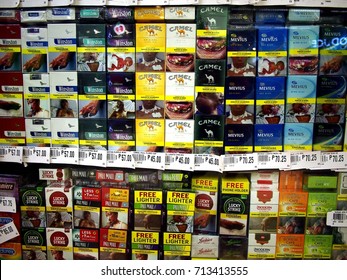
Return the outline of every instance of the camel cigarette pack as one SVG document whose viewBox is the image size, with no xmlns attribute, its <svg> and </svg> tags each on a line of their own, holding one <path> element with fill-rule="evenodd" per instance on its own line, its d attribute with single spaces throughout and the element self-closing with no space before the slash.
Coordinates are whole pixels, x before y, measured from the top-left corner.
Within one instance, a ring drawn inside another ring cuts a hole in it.
<svg viewBox="0 0 347 280">
<path fill-rule="evenodd" d="M 183 151 L 186 153 L 193 153 L 194 137 L 194 120 L 165 120 L 165 150 L 169 153 L 173 153 Z"/>
<path fill-rule="evenodd" d="M 218 190 L 219 184 L 219 177 L 208 173 L 206 174 L 196 174 L 192 179 L 192 183 L 191 187 L 195 192 L 195 202 L 194 225 L 194 232 L 201 233 L 208 233 L 217 234 L 217 223 L 218 200 L 219 194 Z"/>
<path fill-rule="evenodd" d="M 166 193 L 166 209 L 167 213 L 166 218 L 166 232 L 179 232 L 192 233 L 194 229 L 194 224 L 195 198 L 195 192 L 189 191 L 180 191 L 168 190 Z"/>
<path fill-rule="evenodd" d="M 287 77 L 286 98 L 286 111 L 285 115 L 286 119 L 286 123 L 313 123 L 315 118 L 316 106 L 315 107 L 316 102 L 317 76 L 307 75 L 292 75 Z"/>
<path fill-rule="evenodd" d="M 47 260 L 73 260 L 73 240 L 72 229 L 52 228 L 46 228 L 47 251 Z"/>
<path fill-rule="evenodd" d="M 139 22 L 144 21 L 156 22 L 157 21 L 163 21 L 164 19 L 165 10 L 164 7 L 159 6 L 151 7 L 144 7 L 136 6 L 134 10 L 134 19 Z M 148 1 L 141 0 L 143 6 L 144 5 L 151 5 L 148 3 L 144 3 L 146 2 L 150 2 Z"/>
<path fill-rule="evenodd" d="M 129 120 L 112 120 L 107 120 L 108 126 L 108 150 L 113 151 L 131 150 L 135 150 L 135 141 L 136 137 L 135 130 L 135 120 L 127 119 Z"/>
<path fill-rule="evenodd" d="M 26 184 L 21 187 L 19 191 L 20 199 L 20 204 L 21 218 L 22 222 L 21 224 L 23 228 L 27 227 L 28 228 L 33 228 L 46 227 L 46 213 L 45 188 L 45 184 L 41 182 L 36 184 Z"/>
<path fill-rule="evenodd" d="M 0 244 L 0 260 L 22 260 L 22 254 L 21 243 L 17 242 L 5 242 Z"/>
<path fill-rule="evenodd" d="M 276 254 L 276 258 L 288 258 L 295 259 L 297 258 L 302 259 L 302 258 L 304 254 L 304 246 L 306 246 L 305 241 L 305 235 L 303 234 L 279 234 L 277 235 Z"/>
<path fill-rule="evenodd" d="M 127 231 L 123 230 L 112 229 L 100 228 L 100 236 L 99 240 L 100 240 L 99 246 L 100 256 L 100 260 L 124 260 L 128 259 L 128 238 Z"/>
<path fill-rule="evenodd" d="M 25 73 L 33 72 L 40 73 L 48 73 L 48 31 L 47 27 L 41 26 L 33 26 L 31 27 L 21 27 L 22 60 L 22 72 Z M 33 65 L 30 62 L 31 59 L 38 59 L 39 65 Z"/>
<path fill-rule="evenodd" d="M 327 212 L 331 211 L 336 210 L 337 204 L 337 194 L 335 193 L 321 192 L 310 192 L 308 195 L 307 216 L 308 217 L 319 217 L 326 216 Z"/>
<path fill-rule="evenodd" d="M 103 150 L 106 149 L 107 145 L 107 120 L 105 119 L 79 119 L 78 126 L 79 124 L 79 143 L 80 147 L 94 147 L 97 149 Z"/>
<path fill-rule="evenodd" d="M 219 239 L 219 259 L 222 260 L 246 260 L 247 258 L 248 238 L 243 237 L 225 236 L 220 236 Z"/>
<path fill-rule="evenodd" d="M 69 147 L 78 148 L 79 146 L 79 135 L 78 126 L 79 122 L 77 118 L 63 118 L 55 119 L 57 118 L 52 118 L 51 125 L 51 129 L 52 137 L 51 135 L 52 146 L 55 147 Z"/>
<path fill-rule="evenodd" d="M 206 259 L 204 258 L 213 259 L 218 259 L 218 258 L 219 236 L 206 234 L 207 235 L 201 234 L 193 234 L 192 237 L 192 246 L 191 255 L 192 259 L 195 258 L 201 258 Z"/>
<path fill-rule="evenodd" d="M 240 153 L 245 153 L 253 151 L 253 136 L 254 128 L 252 124 L 245 124 L 241 125 L 237 124 L 226 124 L 224 132 L 224 150 L 225 154 Z"/>
<path fill-rule="evenodd" d="M 85 94 L 86 95 L 90 94 L 91 95 L 105 95 L 107 91 L 106 90 L 106 85 L 107 77 L 105 72 L 79 72 L 77 73 L 78 93 L 81 95 Z"/>
<path fill-rule="evenodd" d="M 72 228 L 73 216 L 73 187 L 55 187 L 48 186 L 45 188 L 46 208 L 47 227 Z"/>
<path fill-rule="evenodd" d="M 101 228 L 112 228 L 123 227 L 120 229 L 127 229 L 130 227 L 129 223 L 130 209 L 130 190 L 126 188 L 108 187 L 102 187 L 101 192 L 102 190 L 102 207 L 101 224 Z M 109 221 L 108 217 L 109 213 L 113 213 L 113 211 L 117 213 L 119 222 L 120 221 L 124 223 L 117 223 L 113 225 L 113 221 Z M 118 226 L 122 224 L 124 226 Z"/>
<path fill-rule="evenodd" d="M 227 176 L 223 176 L 221 184 L 222 184 L 219 206 L 220 213 L 219 220 L 219 234 L 222 235 L 247 236 L 248 216 L 250 209 L 249 201 L 250 185 L 248 177 L 238 176 L 231 176 Z"/>
<path fill-rule="evenodd" d="M 18 210 L 16 213 L 4 212 L 0 212 L 0 227 L 7 225 L 5 224 L 13 223 L 16 229 L 19 231 L 21 230 L 21 214 Z M 19 235 L 15 237 L 9 240 L 9 241 L 14 242 L 21 242 L 21 235 Z M 19 206 L 20 205 L 16 206 L 19 207 Z"/>
<path fill-rule="evenodd" d="M 12 55 L 13 61 L 12 63 L 1 67 L 0 71 L 10 71 L 12 72 L 17 71 L 21 71 L 22 67 L 21 66 L 21 29 L 20 25 L 16 24 L 1 24 L 0 27 L 1 40 L 0 47 L 0 52 L 2 56 L 7 54 Z"/>
<path fill-rule="evenodd" d="M 224 118 L 225 117 L 221 116 L 196 115 L 195 118 L 194 132 L 194 136 L 195 154 L 221 154 L 223 150 L 224 130 Z"/>
<path fill-rule="evenodd" d="M 190 259 L 191 255 L 192 243 L 192 234 L 190 233 L 178 233 L 164 232 L 163 235 L 163 254 L 164 260 L 185 260 Z"/>
<path fill-rule="evenodd" d="M 228 19 L 228 15 L 229 9 L 225 6 L 197 6 L 196 9 L 197 33 L 197 37 L 226 37 L 226 28 Z"/>
<path fill-rule="evenodd" d="M 143 258 L 141 259 L 155 260 L 160 260 L 161 251 L 160 232 L 137 231 L 131 231 L 131 259 L 134 260 Z"/>
<path fill-rule="evenodd" d="M 313 123 L 285 123 L 284 126 L 284 151 L 312 151 L 313 137 Z"/>
<path fill-rule="evenodd" d="M 197 59 L 196 64 L 195 89 L 196 93 L 202 92 L 205 93 L 219 93 L 224 96 L 225 76 L 225 70 L 226 68 L 225 61 L 221 59 Z"/>
<path fill-rule="evenodd" d="M 305 235 L 304 252 L 304 254 L 303 258 L 306 259 L 331 259 L 332 250 L 332 246 L 333 236 L 331 235 Z"/>
<path fill-rule="evenodd" d="M 165 20 L 168 21 L 185 21 L 183 22 L 191 21 L 195 20 L 195 10 L 196 10 L 194 6 L 170 6 L 164 8 L 165 10 Z"/>
<path fill-rule="evenodd" d="M 156 147 L 159 149 L 163 149 L 165 142 L 165 123 L 164 119 L 160 119 L 152 120 L 150 119 L 146 120 L 136 119 L 136 151 L 142 151 L 148 149 L 152 147 Z"/>
<path fill-rule="evenodd" d="M 97 229 L 73 229 L 72 231 L 73 245 L 73 256 L 74 260 L 98 260 L 99 258 L 99 230 Z"/>
<path fill-rule="evenodd" d="M 345 26 L 338 26 L 329 25 L 325 26 L 322 26 L 320 30 L 320 37 L 317 44 L 320 49 L 319 54 L 320 54 L 319 65 L 320 69 L 319 74 L 322 75 L 346 75 L 347 67 L 343 63 L 334 67 L 333 65 L 334 60 L 338 59 L 342 60 L 346 58 L 346 54 L 342 51 L 344 51 L 343 42 L 342 44 L 343 39 L 347 34 L 347 30 Z"/>
<path fill-rule="evenodd" d="M 161 53 L 165 52 L 166 40 L 166 23 L 136 23 L 136 52 L 156 52 Z"/>
<path fill-rule="evenodd" d="M 44 228 L 31 229 L 25 228 L 27 229 L 22 229 L 21 233 L 22 241 L 21 240 L 22 248 L 22 259 L 25 260 L 46 260 L 47 258 L 47 250 L 46 229 Z"/>
<path fill-rule="evenodd" d="M 133 22 L 134 20 L 134 8 L 132 7 L 116 7 L 110 6 L 112 7 L 107 7 L 105 10 L 105 19 L 110 22 Z"/>
<path fill-rule="evenodd" d="M 163 220 L 162 222 L 163 208 L 163 192 L 158 190 L 134 190 L 133 197 L 134 195 L 133 208 L 134 209 L 133 220 L 134 230 L 139 230 L 154 231 L 158 232 L 161 231 Z"/>
<path fill-rule="evenodd" d="M 136 98 L 139 100 L 164 100 L 165 92 L 165 73 L 163 72 L 136 72 Z"/>
<path fill-rule="evenodd" d="M 282 124 L 276 124 L 272 125 L 264 124 L 255 124 L 254 127 L 254 151 L 257 152 L 270 151 L 268 152 L 281 151 L 283 150 L 283 133 L 284 125 Z"/>
<path fill-rule="evenodd" d="M 99 228 L 100 226 L 101 202 L 101 187 L 95 187 L 73 186 L 73 215 L 74 223 L 73 228 L 82 228 L 86 227 Z M 88 214 L 90 214 L 90 220 L 87 219 Z"/>
<path fill-rule="evenodd" d="M 317 25 L 292 25 L 288 27 L 288 51 L 289 55 L 288 66 L 288 75 L 314 75 L 318 73 L 318 55 L 319 49 L 317 44 L 319 37 L 319 31 L 320 27 Z"/>
<path fill-rule="evenodd" d="M 8 118 L 2 118 L 2 124 L 0 130 L 0 145 L 9 146 L 24 146 L 26 141 L 25 124 L 25 119 L 21 117 L 10 117 Z"/>
<path fill-rule="evenodd" d="M 344 125 L 336 123 L 315 123 L 313 130 L 313 151 L 342 151 L 343 147 L 344 131 Z"/>
<path fill-rule="evenodd" d="M 49 52 L 48 56 L 49 68 L 49 72 L 58 71 L 76 71 L 76 53 L 77 49 L 76 32 L 76 23 L 50 23 L 47 25 L 48 31 L 48 48 Z M 59 59 L 61 55 L 66 55 L 66 61 L 63 61 L 63 65 L 59 65 L 55 63 L 55 59 Z"/>
<path fill-rule="evenodd" d="M 258 60 L 258 74 L 264 76 L 287 76 L 287 39 L 288 41 L 287 32 L 287 28 L 280 26 L 274 28 L 273 26 L 269 27 L 262 26 L 258 28 Z M 272 68 L 274 64 L 276 68 L 274 71 Z"/>
</svg>

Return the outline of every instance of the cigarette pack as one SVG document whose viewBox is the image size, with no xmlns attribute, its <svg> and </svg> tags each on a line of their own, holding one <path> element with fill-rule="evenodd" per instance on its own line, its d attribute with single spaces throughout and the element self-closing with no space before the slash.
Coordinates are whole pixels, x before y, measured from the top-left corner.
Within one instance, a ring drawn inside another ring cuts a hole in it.
<svg viewBox="0 0 347 280">
<path fill-rule="evenodd" d="M 100 255 L 100 260 L 125 260 L 129 259 L 128 236 L 127 231 L 123 230 L 112 229 L 100 228 L 100 241 L 99 245 Z"/>
<path fill-rule="evenodd" d="M 192 240 L 192 234 L 190 233 L 178 233 L 164 232 L 163 235 L 163 259 L 166 260 L 190 260 L 191 256 Z"/>
<path fill-rule="evenodd" d="M 159 260 L 161 256 L 161 247 L 160 236 L 159 232 L 137 231 L 131 231 L 131 260 Z"/>
<path fill-rule="evenodd" d="M 44 228 L 30 229 L 26 228 L 25 230 L 24 227 L 21 231 L 22 242 L 22 259 L 25 260 L 47 260 L 47 250 L 46 229 Z"/>
<path fill-rule="evenodd" d="M 73 252 L 73 260 L 99 260 L 99 229 L 72 229 Z"/>
<path fill-rule="evenodd" d="M 52 228 L 46 228 L 47 251 L 47 260 L 73 260 L 73 240 L 72 229 Z"/>
</svg>

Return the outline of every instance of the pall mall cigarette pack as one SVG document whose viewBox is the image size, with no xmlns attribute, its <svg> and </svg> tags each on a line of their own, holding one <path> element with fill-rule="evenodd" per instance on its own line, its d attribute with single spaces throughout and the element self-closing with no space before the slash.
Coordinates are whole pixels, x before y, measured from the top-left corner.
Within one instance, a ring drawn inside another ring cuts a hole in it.
<svg viewBox="0 0 347 280">
<path fill-rule="evenodd" d="M 190 233 L 179 233 L 163 232 L 163 259 L 166 260 L 189 260 L 191 257 L 192 238 L 192 234 Z"/>
<path fill-rule="evenodd" d="M 73 259 L 76 260 L 98 260 L 99 258 L 99 229 L 73 229 L 72 231 L 73 245 Z"/>
<path fill-rule="evenodd" d="M 162 250 L 160 236 L 160 232 L 137 231 L 131 231 L 131 260 L 159 260 L 162 254 Z"/>
<path fill-rule="evenodd" d="M 100 260 L 124 260 L 129 259 L 129 255 L 128 236 L 127 231 L 123 230 L 112 229 L 100 228 Z"/>
</svg>

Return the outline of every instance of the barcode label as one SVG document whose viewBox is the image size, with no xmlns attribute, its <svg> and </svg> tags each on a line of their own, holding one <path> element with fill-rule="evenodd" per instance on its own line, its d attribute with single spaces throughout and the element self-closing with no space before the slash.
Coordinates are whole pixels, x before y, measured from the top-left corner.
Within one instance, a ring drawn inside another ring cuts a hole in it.
<svg viewBox="0 0 347 280">
<path fill-rule="evenodd" d="M 15 225 L 13 221 L 11 222 L 6 224 L 0 227 L 0 244 L 1 244 L 14 238 L 18 236 L 19 236 L 19 234 L 18 230 Z"/>
<path fill-rule="evenodd" d="M 345 210 L 336 210 L 334 211 L 328 212 L 327 215 L 326 222 L 328 226 L 337 227 L 347 227 L 347 211 Z"/>
<path fill-rule="evenodd" d="M 126 152 L 107 151 L 107 167 L 131 168 L 134 169 L 135 167 L 135 162 L 133 152 L 124 151 Z"/>
<path fill-rule="evenodd" d="M 346 168 L 347 166 L 347 157 L 346 152 L 322 152 L 321 155 L 321 159 L 319 167 L 325 169 L 333 169 Z"/>
<path fill-rule="evenodd" d="M 291 156 L 289 152 L 270 152 L 266 154 L 262 153 L 258 154 L 258 168 L 261 169 L 277 169 L 282 170 L 290 168 L 291 166 L 290 159 L 291 161 Z"/>
<path fill-rule="evenodd" d="M 11 162 L 22 163 L 23 161 L 23 147 L 13 147 L 11 146 L 7 147 L 5 146 L 0 148 L 0 161 Z"/>
<path fill-rule="evenodd" d="M 151 169 L 164 170 L 165 168 L 165 154 L 163 153 L 142 152 L 141 152 L 134 152 L 135 168 L 147 168 Z"/>
<path fill-rule="evenodd" d="M 48 147 L 24 147 L 23 152 L 24 152 L 23 161 L 29 163 L 44 163 L 49 164 L 50 162 L 50 148 Z"/>
<path fill-rule="evenodd" d="M 201 171 L 212 171 L 223 172 L 223 164 L 220 163 L 222 162 L 220 156 L 207 154 L 206 155 L 202 154 L 203 155 L 195 155 L 195 159 L 194 160 L 195 164 L 194 166 L 194 170 Z"/>
<path fill-rule="evenodd" d="M 238 159 L 235 157 L 231 155 L 225 155 L 224 160 L 224 165 L 235 164 L 239 163 L 238 162 Z"/>
<path fill-rule="evenodd" d="M 106 167 L 107 153 L 107 151 L 105 150 L 99 150 L 85 149 L 81 149 L 83 150 L 79 150 L 79 161 L 80 165 L 86 165 L 102 167 Z"/>
<path fill-rule="evenodd" d="M 79 153 L 78 148 L 71 148 L 55 147 L 51 147 L 50 153 L 51 157 L 51 163 L 71 164 L 78 164 L 79 162 Z"/>
<path fill-rule="evenodd" d="M 251 170 L 255 170 L 257 169 L 258 161 L 256 154 L 250 153 L 248 154 L 241 154 L 223 155 L 223 157 L 222 155 L 224 167 L 223 165 L 223 171 L 234 171 Z"/>
<path fill-rule="evenodd" d="M 165 169 L 174 170 L 194 171 L 194 155 L 192 154 L 166 154 L 165 159 Z"/>
<path fill-rule="evenodd" d="M 268 162 L 270 161 L 270 157 L 266 154 L 258 154 L 258 162 Z"/>
</svg>

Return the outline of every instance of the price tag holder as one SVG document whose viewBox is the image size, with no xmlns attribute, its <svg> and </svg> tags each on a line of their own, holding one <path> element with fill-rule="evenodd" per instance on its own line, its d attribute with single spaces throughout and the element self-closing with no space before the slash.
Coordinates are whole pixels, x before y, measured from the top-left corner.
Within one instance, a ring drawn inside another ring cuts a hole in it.
<svg viewBox="0 0 347 280">
<path fill-rule="evenodd" d="M 51 147 L 51 163 L 66 164 L 78 164 L 79 162 L 79 152 L 78 148 L 71 148 L 55 147 Z"/>
<path fill-rule="evenodd" d="M 230 154 L 222 155 L 222 159 L 224 166 L 223 170 L 226 171 L 230 171 L 257 170 L 258 168 L 258 159 L 257 154 L 251 153 L 247 153 L 245 154 Z"/>
<path fill-rule="evenodd" d="M 1 244 L 14 238 L 18 236 L 19 236 L 19 234 L 18 230 L 15 225 L 13 221 L 11 222 L 6 224 L 0 227 L 0 244 Z"/>
<path fill-rule="evenodd" d="M 133 152 L 125 151 L 124 152 L 108 151 L 107 154 L 107 167 L 127 168 L 131 168 L 134 169 L 135 167 L 135 161 L 133 156 Z"/>
<path fill-rule="evenodd" d="M 49 164 L 50 162 L 50 148 L 48 147 L 24 147 L 23 150 L 23 162 L 28 163 L 40 163 Z"/>
<path fill-rule="evenodd" d="M 223 172 L 223 166 L 222 161 L 220 156 L 207 154 L 197 154 L 196 153 L 194 163 L 195 161 L 194 170 L 199 171 L 210 171 Z"/>
<path fill-rule="evenodd" d="M 10 197 L 0 196 L 0 206 L 1 212 L 14 213 L 16 213 L 17 210 L 16 205 L 16 201 L 14 197 Z"/>
<path fill-rule="evenodd" d="M 281 170 L 290 168 L 291 164 L 290 163 L 290 153 L 288 152 L 270 152 L 266 153 L 258 153 L 258 169 L 277 169 Z"/>
<path fill-rule="evenodd" d="M 0 161 L 9 162 L 22 163 L 23 161 L 23 147 L 19 147 L 5 146 L 4 147 L 0 147 Z"/>
<path fill-rule="evenodd" d="M 85 149 L 80 149 L 79 152 L 79 163 L 80 165 L 93 166 L 102 167 L 106 167 L 107 155 L 107 150 L 103 150 Z"/>
<path fill-rule="evenodd" d="M 347 227 L 347 211 L 345 210 L 334 210 L 336 211 L 331 211 L 327 213 L 326 223 L 328 226 L 337 227 Z"/>
<path fill-rule="evenodd" d="M 321 155 L 321 162 L 319 166 L 320 169 L 333 169 L 331 170 L 345 168 L 347 167 L 347 156 L 346 152 L 322 152 Z"/>
<path fill-rule="evenodd" d="M 194 154 L 166 154 L 165 159 L 165 169 L 172 170 L 194 171 L 194 161 L 195 159 Z"/>
<path fill-rule="evenodd" d="M 134 152 L 135 166 L 135 168 L 143 168 L 160 170 L 164 170 L 165 168 L 165 153 L 144 152 Z"/>
<path fill-rule="evenodd" d="M 319 151 L 315 151 L 311 152 L 291 152 L 290 159 L 291 157 L 291 170 L 298 169 L 313 169 L 317 168 L 320 164 L 321 156 L 321 152 Z"/>
</svg>

